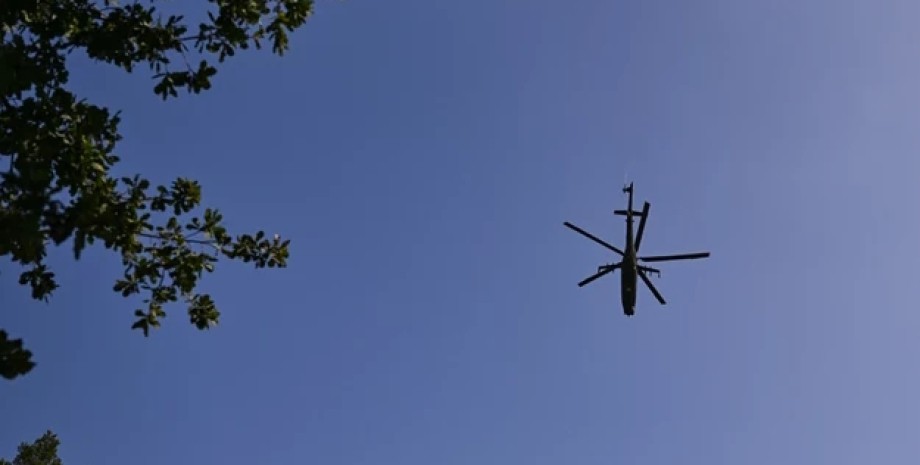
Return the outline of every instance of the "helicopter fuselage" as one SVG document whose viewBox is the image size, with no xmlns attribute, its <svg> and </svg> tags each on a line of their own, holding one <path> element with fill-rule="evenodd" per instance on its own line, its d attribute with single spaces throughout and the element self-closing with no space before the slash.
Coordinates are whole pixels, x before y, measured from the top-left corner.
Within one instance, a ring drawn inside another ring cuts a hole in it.
<svg viewBox="0 0 920 465">
<path fill-rule="evenodd" d="M 621 276 L 621 299 L 624 315 L 631 316 L 635 313 L 637 281 L 637 260 L 634 241 L 633 227 L 632 190 L 629 188 L 629 195 L 628 208 L 626 214 L 626 242 L 623 259 L 620 266 Z"/>
<path fill-rule="evenodd" d="M 621 271 L 621 298 L 623 310 L 625 315 L 630 316 L 634 314 L 636 302 L 636 297 L 637 275 L 635 265 L 631 266 L 624 261 L 624 262 L 620 269 Z"/>
</svg>

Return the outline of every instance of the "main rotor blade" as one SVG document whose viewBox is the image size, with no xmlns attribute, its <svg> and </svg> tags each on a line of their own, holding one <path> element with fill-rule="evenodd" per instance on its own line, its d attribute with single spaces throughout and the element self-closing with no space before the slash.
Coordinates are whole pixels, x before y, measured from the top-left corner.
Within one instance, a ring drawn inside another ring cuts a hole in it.
<svg viewBox="0 0 920 465">
<path fill-rule="evenodd" d="M 643 235 L 643 233 L 647 219 L 650 207 L 650 202 L 644 202 L 642 213 L 639 223 L 634 246 L 637 253 L 639 250 Z"/>
<path fill-rule="evenodd" d="M 656 298 L 662 305 L 667 304 L 665 300 L 649 279 L 644 271 L 638 270 L 638 274 L 643 281 Z"/>
<path fill-rule="evenodd" d="M 607 274 L 615 270 L 620 265 L 613 265 L 604 267 L 595 274 L 589 277 L 578 283 L 578 287 L 582 287 Z"/>
<path fill-rule="evenodd" d="M 710 252 L 699 252 L 701 253 L 679 254 L 674 255 L 654 256 L 638 257 L 639 260 L 645 262 L 656 262 L 677 260 L 706 258 L 710 256 Z"/>
<path fill-rule="evenodd" d="M 623 251 L 598 238 L 584 230 L 566 221 L 564 225 L 577 232 L 585 236 L 599 244 L 621 255 L 625 255 Z"/>
</svg>

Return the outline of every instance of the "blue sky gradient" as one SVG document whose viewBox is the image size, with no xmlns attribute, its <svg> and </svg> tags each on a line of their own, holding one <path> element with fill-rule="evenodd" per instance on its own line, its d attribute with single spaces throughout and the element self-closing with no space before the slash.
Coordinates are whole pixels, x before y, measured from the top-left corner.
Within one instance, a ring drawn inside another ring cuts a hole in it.
<svg viewBox="0 0 920 465">
<path fill-rule="evenodd" d="M 261 463 L 384 464 L 814 464 L 912 463 L 920 454 L 920 320 L 915 265 L 920 253 L 920 221 L 917 214 L 920 136 L 920 3 L 904 1 L 643 1 L 369 2 L 318 2 L 316 16 L 294 36 L 289 54 L 246 53 L 221 68 L 211 92 L 164 103 L 154 96 L 147 75 L 126 76 L 103 66 L 78 66 L 73 85 L 88 97 L 124 111 L 121 175 L 142 171 L 158 183 L 183 175 L 202 180 L 206 204 L 220 207 L 234 231 L 266 230 L 293 239 L 289 269 L 264 271 L 225 261 L 201 285 L 222 306 L 222 323 L 207 333 L 193 329 L 180 307 L 171 307 L 163 327 L 147 339 L 129 328 L 135 303 L 110 291 L 121 262 L 99 249 L 74 265 L 65 249 L 53 255 L 62 286 L 49 305 L 31 301 L 7 263 L 2 267 L 0 327 L 25 340 L 40 364 L 29 376 L 0 386 L 0 457 L 13 457 L 16 445 L 52 428 L 62 438 L 65 464 Z M 634 318 L 621 315 L 618 279 L 604 278 L 581 290 L 575 284 L 614 256 L 561 226 L 567 219 L 617 244 L 623 241 L 622 184 L 635 180 L 637 200 L 653 204 L 642 250 L 648 254 L 711 250 L 708 261 L 664 263 L 657 285 L 669 303 L 663 308 L 642 288 Z"/>
</svg>

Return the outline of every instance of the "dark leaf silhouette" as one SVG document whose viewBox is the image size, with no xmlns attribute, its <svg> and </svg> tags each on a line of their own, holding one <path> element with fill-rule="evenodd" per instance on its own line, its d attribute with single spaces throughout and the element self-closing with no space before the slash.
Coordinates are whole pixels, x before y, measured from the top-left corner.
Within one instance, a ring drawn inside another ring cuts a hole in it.
<svg viewBox="0 0 920 465">
<path fill-rule="evenodd" d="M 288 46 L 288 33 L 302 26 L 313 12 L 312 0 L 223 0 L 219 2 L 182 2 L 181 7 L 207 9 L 209 21 L 191 25 L 182 15 L 162 13 L 160 3 L 66 0 L 52 2 L 3 2 L 0 8 L 0 28 L 4 40 L 0 46 L 0 254 L 23 267 L 18 282 L 30 288 L 33 299 L 48 300 L 59 285 L 45 260 L 49 247 L 69 244 L 77 261 L 86 247 L 100 244 L 123 258 L 124 275 L 115 281 L 114 290 L 127 298 L 138 294 L 146 307 L 135 312 L 137 319 L 132 328 L 143 330 L 145 337 L 166 315 L 165 307 L 170 303 L 184 302 L 191 323 L 203 330 L 217 323 L 220 313 L 210 296 L 196 292 L 199 281 L 222 257 L 254 264 L 257 268 L 286 266 L 289 242 L 276 236 L 267 240 L 264 232 L 232 235 L 226 230 L 218 209 L 200 208 L 202 189 L 196 180 L 178 178 L 170 184 L 156 186 L 142 176 L 115 178 L 109 173 L 118 162 L 119 114 L 89 102 L 68 90 L 68 58 L 76 51 L 84 51 L 91 59 L 132 72 L 145 65 L 155 80 L 152 91 L 165 101 L 183 90 L 194 94 L 209 89 L 219 70 L 213 65 L 268 40 L 274 53 L 282 55 Z M 9 379 L 25 374 L 34 366 L 19 340 L 9 341 L 4 332 L 0 345 L 0 374 Z"/>
</svg>

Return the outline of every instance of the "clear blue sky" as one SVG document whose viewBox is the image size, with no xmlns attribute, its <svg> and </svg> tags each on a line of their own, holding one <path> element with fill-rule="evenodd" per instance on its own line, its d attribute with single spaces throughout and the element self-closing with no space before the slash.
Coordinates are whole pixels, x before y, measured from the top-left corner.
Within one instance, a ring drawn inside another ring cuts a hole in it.
<svg viewBox="0 0 920 465">
<path fill-rule="evenodd" d="M 61 435 L 64 463 L 75 464 L 550 464 L 901 464 L 920 457 L 920 290 L 915 273 L 920 251 L 920 156 L 920 3 L 904 1 L 633 1 L 389 2 L 319 2 L 316 16 L 294 38 L 290 54 L 247 53 L 221 70 L 211 93 L 163 103 L 152 94 L 147 76 L 126 77 L 103 67 L 79 68 L 75 84 L 85 95 L 124 110 L 123 172 L 143 171 L 161 183 L 181 175 L 201 179 L 207 204 L 221 207 L 233 229 L 275 231 L 293 239 L 290 269 L 263 271 L 226 261 L 203 284 L 223 308 L 222 325 L 206 333 L 193 329 L 180 306 L 172 308 L 163 328 L 147 339 L 129 329 L 134 303 L 111 292 L 119 259 L 97 251 L 75 266 L 60 252 L 55 259 L 62 286 L 49 306 L 31 301 L 3 264 L 1 327 L 26 340 L 40 364 L 30 376 L 0 387 L 0 456 L 11 457 L 17 444 L 51 429 Z M 657 285 L 670 303 L 663 308 L 642 288 L 635 318 L 622 316 L 616 278 L 578 289 L 575 284 L 613 256 L 561 226 L 568 219 L 619 244 L 623 235 L 621 186 L 627 176 L 652 209 L 643 248 L 646 254 L 712 250 L 707 261 L 667 263 Z"/>
</svg>

